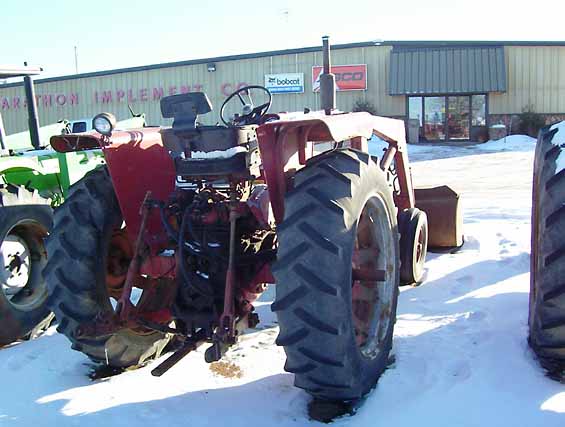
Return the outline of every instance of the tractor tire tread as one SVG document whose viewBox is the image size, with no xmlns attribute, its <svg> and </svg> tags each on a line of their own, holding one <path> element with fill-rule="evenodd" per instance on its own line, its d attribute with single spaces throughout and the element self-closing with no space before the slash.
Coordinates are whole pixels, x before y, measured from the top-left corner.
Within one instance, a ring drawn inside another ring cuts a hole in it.
<svg viewBox="0 0 565 427">
<path fill-rule="evenodd" d="M 529 320 L 529 343 L 541 364 L 548 372 L 548 376 L 565 378 L 565 284 L 562 279 L 565 272 L 565 247 L 562 242 L 565 231 L 565 169 L 558 170 L 558 160 L 565 156 L 565 141 L 562 130 L 565 122 L 545 127 L 539 132 L 535 155 L 533 188 L 534 192 L 532 227 L 532 244 L 531 259 L 532 263 Z"/>
<path fill-rule="evenodd" d="M 298 227 L 301 232 L 315 245 L 326 251 L 330 252 L 335 255 L 339 255 L 339 247 L 323 236 L 323 235 L 307 222 L 302 222 Z"/>
<path fill-rule="evenodd" d="M 343 215 L 343 209 L 336 201 L 329 198 L 320 190 L 317 188 L 311 188 L 305 192 L 311 196 L 319 203 L 319 207 L 327 210 L 335 214 L 339 215 Z"/>
<path fill-rule="evenodd" d="M 308 362 L 301 365 L 293 366 L 290 365 L 287 360 L 284 366 L 284 370 L 287 372 L 295 374 L 302 374 L 310 372 L 315 369 L 316 365 L 313 364 Z"/>
<path fill-rule="evenodd" d="M 288 191 L 286 197 L 291 198 L 289 197 L 293 197 L 296 194 L 301 194 L 304 188 L 309 187 L 311 184 L 320 180 L 323 178 L 323 174 L 317 174 L 310 177 L 302 182 L 297 186 Z"/>
<path fill-rule="evenodd" d="M 70 188 L 66 201 L 54 213 L 54 229 L 58 233 L 52 233 L 47 240 L 47 251 L 52 254 L 44 271 L 49 293 L 48 305 L 54 311 L 59 322 L 57 330 L 68 338 L 71 343 L 71 348 L 83 353 L 96 362 L 105 363 L 113 367 L 128 367 L 142 364 L 151 357 L 157 357 L 171 337 L 159 332 L 138 334 L 128 329 L 118 331 L 113 334 L 99 337 L 76 337 L 76 331 L 80 324 L 93 322 L 99 315 L 112 309 L 105 287 L 104 278 L 100 265 L 103 257 L 102 241 L 111 231 L 122 222 L 121 213 L 109 174 L 106 167 L 100 167 L 91 171 Z M 77 236 L 81 236 L 80 244 L 75 240 Z"/>
<path fill-rule="evenodd" d="M 561 297 L 565 295 L 565 283 L 562 283 L 556 287 L 551 290 L 544 293 L 543 296 L 543 301 L 546 302 L 551 301 L 552 299 Z"/>
<path fill-rule="evenodd" d="M 559 221 L 560 219 L 565 218 L 565 204 L 561 206 L 556 210 L 549 215 L 548 216 L 545 221 L 545 227 L 548 228 Z"/>
<path fill-rule="evenodd" d="M 562 181 L 565 176 L 565 169 L 564 169 L 550 178 L 547 182 L 545 187 L 546 191 L 548 191 Z"/>
<path fill-rule="evenodd" d="M 301 263 L 296 263 L 293 270 L 299 278 L 303 279 L 304 283 L 310 287 L 328 295 L 337 296 L 338 292 L 338 288 L 329 284 L 315 273 Z"/>
<path fill-rule="evenodd" d="M 290 307 L 295 303 L 306 295 L 309 291 L 307 287 L 303 286 L 299 286 L 284 296 L 280 298 L 275 302 L 271 306 L 271 310 L 274 312 L 280 311 L 286 309 Z"/>
<path fill-rule="evenodd" d="M 295 374 L 295 385 L 317 398 L 335 400 L 360 398 L 372 388 L 385 367 L 369 374 L 373 377 L 370 385 L 361 382 L 353 384 L 350 361 L 343 353 L 345 347 L 351 345 L 353 332 L 346 329 L 346 310 L 341 288 L 348 279 L 344 277 L 343 257 L 350 256 L 351 233 L 357 220 L 350 215 L 352 200 L 362 201 L 365 189 L 372 186 L 372 178 L 386 185 L 385 191 L 392 206 L 392 191 L 384 173 L 367 154 L 348 149 L 339 149 L 324 153 L 308 160 L 306 166 L 294 174 L 294 188 L 285 197 L 285 218 L 277 227 L 279 245 L 277 259 L 271 267 L 277 283 L 275 300 L 271 309 L 276 312 L 280 329 L 276 344 L 284 347 L 287 358 L 284 370 Z M 396 233 L 396 213 L 391 218 Z M 350 266 L 346 274 L 351 275 Z"/>
<path fill-rule="evenodd" d="M 302 355 L 311 360 L 320 364 L 335 367 L 343 367 L 343 362 L 339 361 L 323 355 L 319 353 L 314 350 L 304 347 L 299 347 L 298 350 Z"/>
<path fill-rule="evenodd" d="M 339 330 L 323 321 L 311 314 L 307 311 L 299 307 L 293 310 L 293 312 L 296 316 L 306 324 L 312 328 L 317 329 L 318 331 L 333 335 L 339 335 Z"/>
<path fill-rule="evenodd" d="M 306 338 L 309 334 L 309 332 L 306 328 L 302 327 L 291 332 L 285 335 L 279 334 L 276 340 L 276 345 L 281 346 L 288 346 L 293 345 L 301 341 Z"/>
</svg>

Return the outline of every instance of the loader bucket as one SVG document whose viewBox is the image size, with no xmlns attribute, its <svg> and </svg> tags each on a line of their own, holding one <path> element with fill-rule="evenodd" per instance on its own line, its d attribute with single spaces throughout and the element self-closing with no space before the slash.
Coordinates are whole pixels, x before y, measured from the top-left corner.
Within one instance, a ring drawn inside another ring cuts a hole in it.
<svg viewBox="0 0 565 427">
<path fill-rule="evenodd" d="M 460 202 L 460 195 L 448 186 L 445 185 L 436 187 L 415 189 L 415 203 L 416 207 L 422 210 L 427 214 L 428 222 L 428 248 L 433 249 L 444 250 L 462 246 L 463 242 L 463 237 L 462 214 Z"/>
</svg>

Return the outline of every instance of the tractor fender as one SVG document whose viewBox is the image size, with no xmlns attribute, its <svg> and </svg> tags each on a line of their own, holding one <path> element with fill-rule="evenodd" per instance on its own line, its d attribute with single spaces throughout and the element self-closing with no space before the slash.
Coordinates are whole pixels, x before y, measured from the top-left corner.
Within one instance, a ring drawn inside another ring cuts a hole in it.
<svg viewBox="0 0 565 427">
<path fill-rule="evenodd" d="M 96 148 L 102 149 L 118 201 L 127 226 L 128 234 L 131 240 L 135 242 L 140 226 L 139 210 L 149 191 L 152 198 L 158 200 L 166 200 L 175 187 L 175 171 L 173 161 L 168 151 L 164 146 L 160 127 L 146 127 L 141 129 L 134 129 L 125 131 L 115 130 L 110 137 L 106 137 L 94 131 L 90 133 L 52 136 L 50 141 L 53 149 L 60 153 L 79 151 Z M 158 242 L 157 236 L 163 231 L 158 213 L 153 211 L 148 220 L 147 229 L 148 235 L 154 237 L 153 242 Z"/>
<path fill-rule="evenodd" d="M 29 171 L 36 175 L 46 175 L 59 173 L 59 166 L 58 159 L 55 157 L 43 160 L 40 163 L 36 158 L 17 156 L 0 159 L 0 174 L 4 174 L 11 171 L 20 172 L 28 170 Z"/>
</svg>

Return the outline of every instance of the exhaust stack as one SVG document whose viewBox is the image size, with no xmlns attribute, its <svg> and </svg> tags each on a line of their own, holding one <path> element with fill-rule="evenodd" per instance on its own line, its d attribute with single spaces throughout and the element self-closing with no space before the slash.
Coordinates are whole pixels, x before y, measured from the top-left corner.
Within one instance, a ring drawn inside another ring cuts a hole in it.
<svg viewBox="0 0 565 427">
<path fill-rule="evenodd" d="M 329 36 L 322 36 L 323 48 L 323 69 L 320 77 L 320 86 L 321 106 L 326 115 L 330 115 L 332 111 L 336 109 L 336 94 L 335 75 L 331 73 L 330 47 L 329 42 Z"/>
<path fill-rule="evenodd" d="M 39 124 L 38 116 L 37 111 L 37 106 L 35 94 L 33 81 L 31 75 L 25 75 L 24 78 L 24 86 L 26 99 L 28 110 L 28 122 L 30 137 L 32 145 L 36 150 L 40 149 Z M 27 61 L 23 63 L 27 68 Z"/>
</svg>

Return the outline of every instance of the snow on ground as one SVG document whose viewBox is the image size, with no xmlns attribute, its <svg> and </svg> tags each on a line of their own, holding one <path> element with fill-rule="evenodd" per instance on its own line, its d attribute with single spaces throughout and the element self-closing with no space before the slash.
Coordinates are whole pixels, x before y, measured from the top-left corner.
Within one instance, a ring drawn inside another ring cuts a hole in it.
<svg viewBox="0 0 565 427">
<path fill-rule="evenodd" d="M 530 186 L 534 144 L 530 138 L 512 136 L 507 140 L 466 147 L 410 147 L 414 180 L 420 186 L 448 183 L 461 192 L 464 205 L 466 243 L 460 252 L 452 254 L 430 254 L 426 267 L 426 281 L 418 288 L 402 288 L 399 302 L 394 344 L 395 362 L 353 417 L 344 417 L 333 422 L 338 426 L 513 426 L 563 426 L 565 422 L 565 387 L 546 378 L 526 344 L 528 311 Z M 274 295 L 271 288 L 262 298 L 258 310 L 263 322 L 226 355 L 226 360 L 242 370 L 242 378 L 225 378 L 213 373 L 203 359 L 203 348 L 187 357 L 161 378 L 153 378 L 149 373 L 155 364 L 103 380 L 91 381 L 87 376 L 90 366 L 86 357 L 70 349 L 69 342 L 52 328 L 37 340 L 15 344 L 0 351 L 0 426 L 198 426 L 249 425 L 290 427 L 318 424 L 307 419 L 308 395 L 292 386 L 293 376 L 283 372 L 284 352 L 273 344 L 278 331 L 275 318 L 268 307 Z"/>
</svg>

